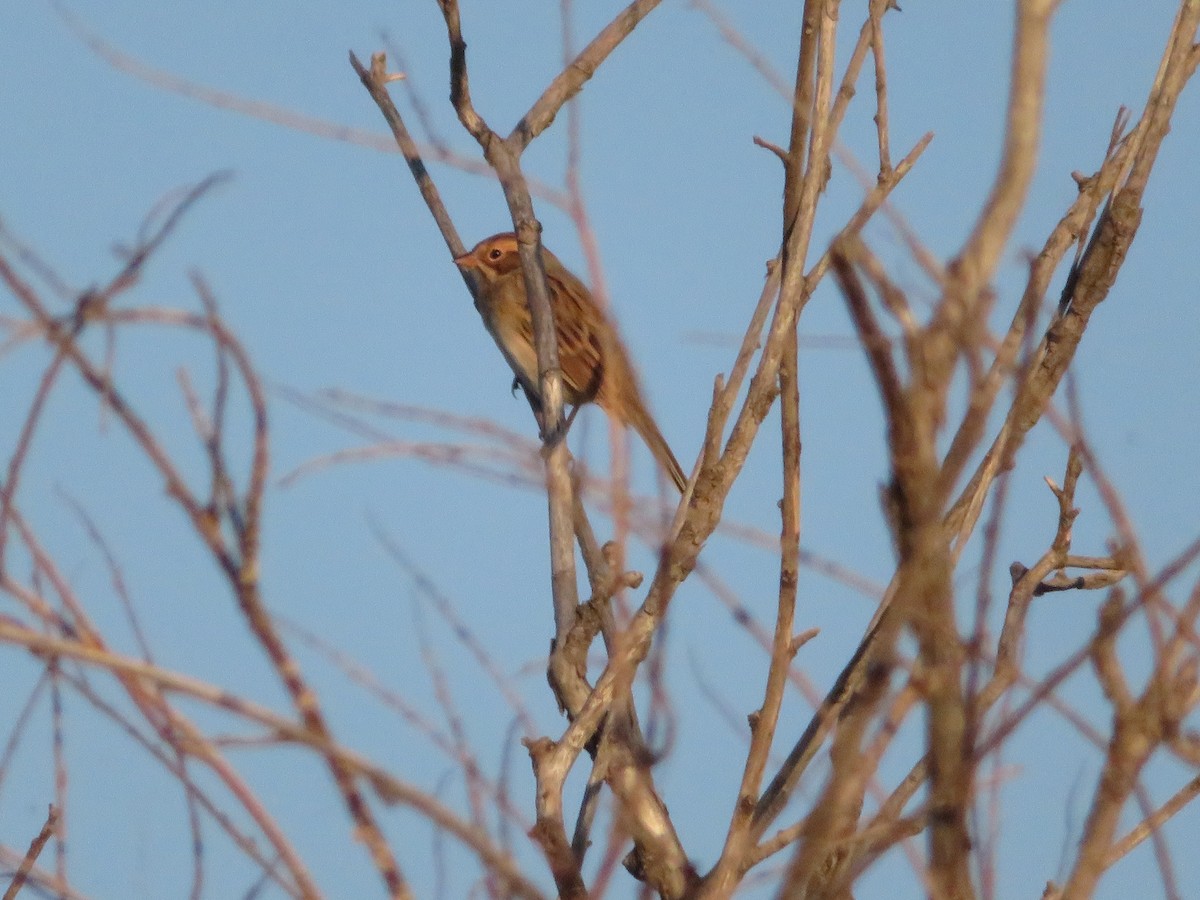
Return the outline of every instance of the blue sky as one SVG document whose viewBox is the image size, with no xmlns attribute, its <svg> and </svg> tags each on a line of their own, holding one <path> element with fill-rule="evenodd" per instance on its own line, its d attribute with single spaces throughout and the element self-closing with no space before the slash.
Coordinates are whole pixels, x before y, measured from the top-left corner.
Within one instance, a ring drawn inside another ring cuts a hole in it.
<svg viewBox="0 0 1200 900">
<path fill-rule="evenodd" d="M 192 210 L 125 304 L 198 307 L 186 275 L 202 271 L 272 390 L 274 478 L 322 454 L 367 443 L 286 401 L 283 391 L 334 388 L 491 420 L 528 437 L 535 431 L 399 156 L 249 118 L 146 85 L 97 59 L 46 3 L 6 4 L 0 16 L 0 217 L 77 289 L 108 279 L 145 216 L 165 194 L 224 169 L 233 175 Z M 715 375 L 727 370 L 779 237 L 780 165 L 750 139 L 786 140 L 790 109 L 695 9 L 669 0 L 610 59 L 583 92 L 583 183 L 614 308 L 656 416 L 686 470 L 695 458 Z M 562 727 L 538 666 L 551 634 L 543 499 L 400 455 L 327 469 L 270 492 L 264 551 L 264 589 L 274 610 L 357 657 L 387 684 L 438 717 L 420 636 L 436 645 L 486 766 L 499 766 L 511 713 L 372 532 L 379 528 L 416 561 L 515 678 L 542 729 Z M 1196 537 L 1200 500 L 1196 285 L 1200 280 L 1195 218 L 1200 110 L 1194 85 L 1184 95 L 1146 198 L 1144 224 L 1113 292 L 1092 321 L 1075 369 L 1086 418 L 1101 460 L 1123 494 L 1152 564 L 1163 563 Z M 119 560 L 159 661 L 285 709 L 283 695 L 157 479 L 88 395 L 69 378 L 54 395 L 18 499 L 118 648 L 135 649 L 101 558 L 65 497 L 77 499 L 95 519 Z M 382 121 L 346 61 L 394 42 L 442 137 L 461 153 L 477 152 L 448 109 L 444 27 L 433 3 L 167 5 L 120 1 L 71 7 L 97 34 L 140 61 L 199 83 L 349 127 L 383 133 Z M 1011 4 L 912 2 L 887 20 L 893 157 L 931 130 L 936 137 L 894 204 L 929 248 L 944 259 L 958 250 L 991 183 L 1001 137 Z M 1027 264 L 1076 192 L 1068 173 L 1097 168 L 1118 106 L 1141 107 L 1171 21 L 1172 4 L 1085 4 L 1075 0 L 1056 19 L 1039 175 L 997 278 L 997 323 L 1011 316 Z M 125 739 L 78 700 L 69 698 L 65 745 L 72 761 L 69 870 L 76 885 L 98 897 L 177 896 L 186 892 L 190 858 L 179 791 Z M 765 659 L 695 578 L 681 589 L 666 638 L 669 688 L 680 711 L 676 749 L 657 775 L 686 844 L 702 866 L 714 858 L 736 787 L 743 736 L 724 726 L 706 691 L 742 716 L 759 703 Z M 892 568 L 876 491 L 886 472 L 880 407 L 861 354 L 837 342 L 806 342 L 801 361 L 805 547 L 881 582 Z M 1055 717 L 1040 713 L 1017 735 L 1008 763 L 1000 896 L 1037 895 L 1079 830 L 1101 757 Z M 476 106 L 504 133 L 560 67 L 557 3 L 463 3 Z M 299 752 L 243 750 L 233 756 L 282 819 L 330 896 L 374 897 L 379 890 L 321 771 Z M 461 806 L 462 789 L 443 756 L 316 654 L 298 650 L 341 736 L 367 754 Z M 208 348 L 178 336 L 142 330 L 119 338 L 116 370 L 169 445 L 199 477 L 203 469 L 175 378 L 183 365 L 200 388 L 213 384 Z M 797 661 L 818 685 L 828 686 L 874 609 L 869 599 L 808 570 L 802 576 L 798 626 L 822 628 Z M 1055 508 L 1041 476 L 1061 477 L 1066 452 L 1044 426 L 1034 433 L 1011 485 L 1013 509 L 1000 558 L 1031 563 L 1053 533 Z M 0 794 L 0 842 L 19 848 L 39 828 L 50 795 L 48 717 L 38 714 Z M 1062 594 L 1038 601 L 1031 622 L 1028 671 L 1042 673 L 1088 635 L 1100 596 Z M 777 532 L 778 424 L 772 415 L 726 510 L 729 519 Z M 768 623 L 777 571 L 770 553 L 718 534 L 702 558 Z M 486 179 L 434 166 L 439 186 L 467 244 L 508 225 L 499 189 Z M 723 6 L 785 80 L 792 79 L 799 3 Z M 26 345 L 0 359 L 0 431 L 6 457 L 47 353 Z M 404 811 L 384 811 L 383 820 L 421 896 L 434 893 L 427 829 Z M 254 876 L 211 826 L 207 897 L 239 896 Z M 1199 815 L 1188 810 L 1168 830 L 1183 893 L 1200 892 Z M 887 223 L 875 222 L 867 236 L 915 301 L 935 296 Z M 819 250 L 861 199 L 861 186 L 837 163 L 813 244 Z M 7 730 L 38 670 L 21 653 L 2 651 L 0 724 Z M 800 334 L 823 339 L 851 334 L 839 296 L 826 284 L 805 313 Z M 869 73 L 842 129 L 844 147 L 868 164 L 875 154 Z M 552 184 L 562 183 L 565 115 L 527 153 L 526 171 Z M 1121 897 L 1158 880 L 1148 845 L 1110 873 L 1099 896 Z M 1112 533 L 1094 493 L 1084 486 L 1075 549 L 1098 556 Z M 577 272 L 584 262 L 567 216 L 542 205 L 546 243 Z M 604 466 L 607 428 L 594 411 L 572 439 L 577 452 Z M 860 897 L 883 897 L 908 865 L 895 854 L 864 881 Z M 415 421 L 378 421 L 399 440 L 461 439 Z M 590 36 L 619 6 L 579 3 L 577 34 Z M 1085 678 L 1063 689 L 1102 728 L 1108 722 Z M 790 697 L 779 736 L 784 750 L 806 721 L 805 706 Z M 508 747 L 514 792 L 526 799 L 530 780 L 523 749 Z M 1188 776 L 1168 764 L 1149 781 L 1159 803 Z M 968 600 L 979 572 L 970 551 L 956 580 Z M 860 3 L 842 7 L 843 47 L 857 31 Z M 652 485 L 649 455 L 633 447 L 638 484 Z M 199 708 L 200 722 L 232 728 Z"/>
</svg>

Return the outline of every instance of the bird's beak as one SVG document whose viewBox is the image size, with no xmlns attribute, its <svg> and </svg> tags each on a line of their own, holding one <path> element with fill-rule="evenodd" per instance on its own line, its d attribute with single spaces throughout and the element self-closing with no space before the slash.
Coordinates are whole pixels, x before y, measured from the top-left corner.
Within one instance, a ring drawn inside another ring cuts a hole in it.
<svg viewBox="0 0 1200 900">
<path fill-rule="evenodd" d="M 454 258 L 453 261 L 460 267 L 468 270 L 477 268 L 479 265 L 479 260 L 471 253 L 469 252 L 460 256 Z"/>
</svg>

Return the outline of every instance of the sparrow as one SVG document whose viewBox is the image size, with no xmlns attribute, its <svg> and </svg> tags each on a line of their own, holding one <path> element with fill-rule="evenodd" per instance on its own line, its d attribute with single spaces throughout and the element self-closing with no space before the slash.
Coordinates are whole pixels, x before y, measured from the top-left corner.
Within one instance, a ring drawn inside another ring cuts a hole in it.
<svg viewBox="0 0 1200 900">
<path fill-rule="evenodd" d="M 635 430 L 682 494 L 688 480 L 645 404 L 633 366 L 614 325 L 596 303 L 587 287 L 543 246 L 542 255 L 555 325 L 565 401 L 573 407 L 568 423 L 580 406 L 592 401 L 616 421 Z M 460 268 L 476 275 L 476 304 L 486 327 L 533 404 L 540 405 L 538 366 L 532 320 L 515 233 L 505 232 L 486 238 L 467 253 L 453 260 Z"/>
</svg>

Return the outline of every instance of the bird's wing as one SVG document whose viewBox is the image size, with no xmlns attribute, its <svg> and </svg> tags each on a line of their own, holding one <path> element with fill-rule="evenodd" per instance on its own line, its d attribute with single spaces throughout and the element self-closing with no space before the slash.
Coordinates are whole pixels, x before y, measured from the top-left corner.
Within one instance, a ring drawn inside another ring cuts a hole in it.
<svg viewBox="0 0 1200 900">
<path fill-rule="evenodd" d="M 557 271 L 548 266 L 547 277 L 551 293 L 558 339 L 559 361 L 568 392 L 575 394 L 573 402 L 577 404 L 593 400 L 601 385 L 605 372 L 604 362 L 606 357 L 604 345 L 606 326 L 601 314 L 591 301 L 581 282 L 565 270 Z"/>
</svg>

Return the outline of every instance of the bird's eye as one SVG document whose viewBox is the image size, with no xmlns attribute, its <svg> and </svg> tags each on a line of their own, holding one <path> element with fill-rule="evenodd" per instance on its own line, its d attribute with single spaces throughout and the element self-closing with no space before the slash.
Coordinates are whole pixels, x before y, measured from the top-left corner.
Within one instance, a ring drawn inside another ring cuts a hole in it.
<svg viewBox="0 0 1200 900">
<path fill-rule="evenodd" d="M 492 248 L 488 254 L 488 258 L 493 261 L 498 260 L 503 256 L 503 252 L 498 248 Z"/>
</svg>

